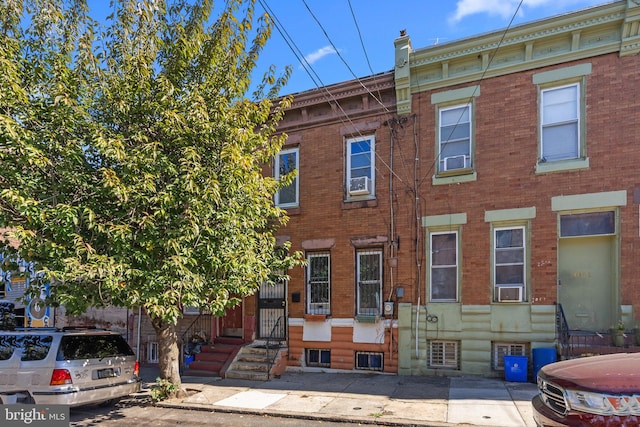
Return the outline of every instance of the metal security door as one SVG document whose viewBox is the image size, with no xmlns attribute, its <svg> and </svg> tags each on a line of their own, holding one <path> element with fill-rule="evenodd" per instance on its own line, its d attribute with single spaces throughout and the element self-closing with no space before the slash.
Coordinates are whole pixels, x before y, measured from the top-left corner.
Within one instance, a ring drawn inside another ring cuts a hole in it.
<svg viewBox="0 0 640 427">
<path fill-rule="evenodd" d="M 259 329 L 258 333 L 259 337 L 264 339 L 268 338 L 280 340 L 286 339 L 286 282 L 282 281 L 274 284 L 261 284 L 258 297 L 258 313 Z"/>
</svg>

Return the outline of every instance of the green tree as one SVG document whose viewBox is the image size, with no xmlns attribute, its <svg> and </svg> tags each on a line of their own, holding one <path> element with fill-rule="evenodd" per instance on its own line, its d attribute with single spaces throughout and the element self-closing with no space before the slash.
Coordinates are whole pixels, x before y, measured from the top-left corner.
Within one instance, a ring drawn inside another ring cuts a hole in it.
<svg viewBox="0 0 640 427">
<path fill-rule="evenodd" d="M 273 193 L 291 180 L 277 182 L 262 171 L 280 149 L 286 136 L 275 133 L 290 98 L 276 98 L 290 71 L 278 76 L 269 68 L 257 89 L 250 94 L 250 81 L 259 54 L 271 34 L 269 16 L 255 17 L 253 0 L 228 0 L 214 18 L 212 0 L 117 0 L 106 25 L 93 20 L 85 0 L 4 0 L 0 6 L 0 227 L 6 227 L 4 251 L 36 263 L 41 280 L 53 283 L 51 302 L 64 305 L 70 313 L 82 313 L 89 307 L 142 307 L 151 318 L 159 343 L 161 377 L 180 386 L 177 323 L 184 306 L 193 306 L 219 314 L 256 290 L 260 283 L 275 281 L 302 258 L 277 243 L 273 233 L 287 221 L 283 211 L 273 206 Z M 8 244 L 9 236 L 21 242 L 17 249 Z"/>
</svg>

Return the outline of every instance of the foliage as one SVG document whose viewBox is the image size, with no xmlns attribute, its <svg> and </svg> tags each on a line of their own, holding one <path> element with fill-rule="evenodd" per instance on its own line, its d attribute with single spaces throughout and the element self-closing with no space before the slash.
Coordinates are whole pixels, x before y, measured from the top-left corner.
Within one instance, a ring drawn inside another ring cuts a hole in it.
<svg viewBox="0 0 640 427">
<path fill-rule="evenodd" d="M 179 389 L 179 385 L 158 377 L 156 380 L 156 384 L 151 388 L 151 397 L 154 402 L 159 402 L 167 399 L 172 397 L 176 394 Z"/>
<path fill-rule="evenodd" d="M 254 0 L 229 0 L 214 18 L 212 0 L 121 0 L 112 3 L 113 13 L 104 27 L 91 18 L 86 0 L 16 0 L 0 3 L 0 134 L 0 227 L 6 227 L 4 251 L 38 265 L 37 277 L 53 284 L 50 303 L 64 305 L 69 313 L 82 313 L 89 307 L 120 306 L 145 308 L 157 332 L 176 324 L 184 306 L 193 306 L 219 314 L 299 262 L 301 254 L 289 254 L 287 246 L 278 246 L 273 233 L 287 221 L 283 211 L 273 206 L 272 195 L 292 178 L 279 182 L 263 175 L 263 169 L 279 151 L 286 135 L 276 135 L 276 127 L 291 99 L 275 97 L 288 77 L 289 70 L 277 77 L 271 68 L 249 100 L 250 81 L 258 55 L 271 33 L 269 17 L 254 17 Z M 177 354 L 175 332 L 160 335 L 169 341 L 160 346 L 161 374 L 167 378 L 167 363 L 176 367 L 177 360 L 163 360 L 169 350 Z M 10 238 L 19 240 L 19 247 L 9 246 Z M 173 368 L 170 380 L 180 381 Z"/>
</svg>

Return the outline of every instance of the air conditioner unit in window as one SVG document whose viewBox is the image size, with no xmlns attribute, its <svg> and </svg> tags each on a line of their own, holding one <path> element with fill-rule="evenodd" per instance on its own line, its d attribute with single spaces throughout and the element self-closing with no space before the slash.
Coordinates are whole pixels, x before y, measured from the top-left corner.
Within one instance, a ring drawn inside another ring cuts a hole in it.
<svg viewBox="0 0 640 427">
<path fill-rule="evenodd" d="M 443 160 L 444 165 L 443 168 L 444 171 L 459 169 L 462 169 L 466 167 L 466 155 L 460 155 L 456 156 L 445 157 Z"/>
<path fill-rule="evenodd" d="M 502 286 L 498 288 L 498 302 L 522 302 L 522 286 Z"/>
<path fill-rule="evenodd" d="M 359 177 L 355 178 L 351 178 L 349 186 L 349 194 L 353 196 L 360 195 L 366 195 L 371 193 L 371 180 L 367 177 Z"/>
</svg>

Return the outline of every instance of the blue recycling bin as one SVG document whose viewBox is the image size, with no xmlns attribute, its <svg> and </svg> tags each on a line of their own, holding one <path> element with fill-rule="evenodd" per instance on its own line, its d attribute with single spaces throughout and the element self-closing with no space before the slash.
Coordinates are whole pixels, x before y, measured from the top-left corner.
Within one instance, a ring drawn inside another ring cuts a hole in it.
<svg viewBox="0 0 640 427">
<path fill-rule="evenodd" d="M 528 366 L 528 357 L 524 356 L 504 356 L 505 377 L 506 381 L 511 382 L 527 382 Z"/>
<path fill-rule="evenodd" d="M 536 348 L 532 350 L 533 362 L 533 378 L 534 382 L 537 382 L 537 375 L 539 370 L 544 366 L 557 361 L 557 356 L 555 348 Z"/>
</svg>

